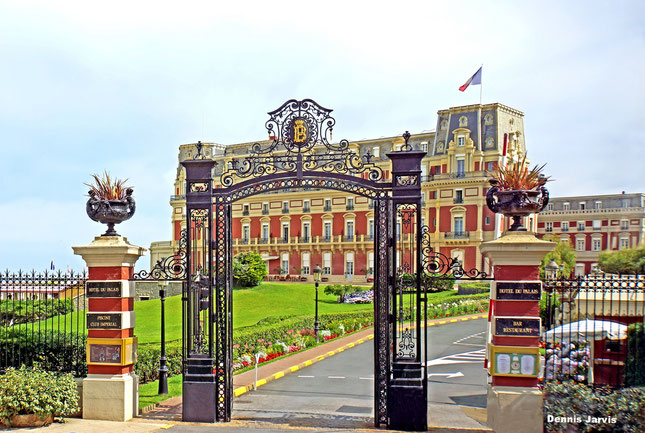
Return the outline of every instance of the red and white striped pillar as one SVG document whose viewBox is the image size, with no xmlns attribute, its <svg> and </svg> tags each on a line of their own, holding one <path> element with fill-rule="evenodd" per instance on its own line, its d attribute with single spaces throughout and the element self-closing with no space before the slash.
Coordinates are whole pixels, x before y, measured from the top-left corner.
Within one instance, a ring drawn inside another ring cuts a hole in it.
<svg viewBox="0 0 645 433">
<path fill-rule="evenodd" d="M 537 239 L 532 232 L 506 232 L 502 237 L 482 245 L 481 252 L 488 257 L 493 267 L 494 282 L 491 286 L 491 293 L 486 366 L 491 377 L 487 400 L 488 424 L 497 433 L 514 432 L 539 433 L 543 432 L 543 394 L 536 386 L 541 367 L 539 349 L 541 326 L 539 314 L 539 302 L 541 295 L 541 282 L 539 274 L 539 266 L 544 256 L 555 248 L 555 243 Z"/>
<path fill-rule="evenodd" d="M 137 341 L 134 332 L 135 323 L 134 302 L 134 287 L 129 280 L 133 277 L 135 263 L 145 252 L 145 248 L 129 244 L 126 238 L 118 236 L 98 236 L 90 245 L 73 247 L 74 253 L 83 257 L 89 269 L 89 278 L 86 285 L 86 294 L 88 301 L 88 309 L 86 315 L 88 333 L 87 348 L 88 375 L 83 381 L 82 403 L 83 407 L 83 418 L 120 421 L 127 421 L 138 414 L 138 378 L 134 372 L 133 365 L 136 360 Z"/>
</svg>

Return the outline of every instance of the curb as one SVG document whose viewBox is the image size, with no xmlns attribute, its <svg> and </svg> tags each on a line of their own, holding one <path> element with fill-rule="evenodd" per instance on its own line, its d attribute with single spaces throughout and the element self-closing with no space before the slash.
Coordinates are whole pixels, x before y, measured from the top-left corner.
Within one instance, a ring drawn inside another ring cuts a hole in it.
<svg viewBox="0 0 645 433">
<path fill-rule="evenodd" d="M 316 357 L 262 379 L 257 380 L 257 387 L 259 387 L 277 379 L 335 355 L 355 346 L 363 343 L 374 338 L 374 334 L 371 334 L 366 337 L 358 339 L 343 346 L 334 351 L 330 351 L 325 354 Z M 427 323 L 428 327 L 477 319 L 483 319 L 488 318 L 488 314 L 482 314 L 466 317 L 441 320 L 442 319 L 432 319 L 432 322 Z M 254 389 L 255 385 L 254 383 L 234 389 L 234 397 L 237 397 Z"/>
</svg>

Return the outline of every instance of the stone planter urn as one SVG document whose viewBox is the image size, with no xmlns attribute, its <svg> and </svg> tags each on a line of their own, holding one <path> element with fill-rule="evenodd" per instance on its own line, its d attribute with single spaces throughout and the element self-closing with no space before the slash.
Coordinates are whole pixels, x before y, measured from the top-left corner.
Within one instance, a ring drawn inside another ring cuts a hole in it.
<svg viewBox="0 0 645 433">
<path fill-rule="evenodd" d="M 488 181 L 491 185 L 486 195 L 486 202 L 489 209 L 493 212 L 502 214 L 513 219 L 513 223 L 508 231 L 526 231 L 521 222 L 521 218 L 533 213 L 537 213 L 543 210 L 547 206 L 549 199 L 549 194 L 547 189 L 543 185 L 535 190 L 502 190 L 498 188 L 498 179 L 492 179 Z"/>
<path fill-rule="evenodd" d="M 114 225 L 130 219 L 134 214 L 136 207 L 135 199 L 132 197 L 133 189 L 129 187 L 126 191 L 126 195 L 125 199 L 119 200 L 107 200 L 98 198 L 93 191 L 89 191 L 90 197 L 86 204 L 86 211 L 88 216 L 94 221 L 107 224 L 108 230 L 101 236 L 121 236 L 114 230 Z"/>
</svg>

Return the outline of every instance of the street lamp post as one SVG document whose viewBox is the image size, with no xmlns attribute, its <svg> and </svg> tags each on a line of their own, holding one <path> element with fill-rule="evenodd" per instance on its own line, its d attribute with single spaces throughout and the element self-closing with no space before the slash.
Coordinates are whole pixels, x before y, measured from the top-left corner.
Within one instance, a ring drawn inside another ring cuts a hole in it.
<svg viewBox="0 0 645 433">
<path fill-rule="evenodd" d="M 321 280 L 322 269 L 320 267 L 318 263 L 313 270 L 313 276 L 315 283 L 315 311 L 314 330 L 316 338 L 316 343 L 320 342 L 319 341 L 319 335 L 320 325 L 318 319 L 318 292 L 319 284 Z"/>
<path fill-rule="evenodd" d="M 160 281 L 159 284 L 160 285 L 159 294 L 161 302 L 161 349 L 159 373 L 159 381 L 158 394 L 168 394 L 168 385 L 167 380 L 168 374 L 167 361 L 165 347 L 165 301 L 167 281 Z"/>
</svg>

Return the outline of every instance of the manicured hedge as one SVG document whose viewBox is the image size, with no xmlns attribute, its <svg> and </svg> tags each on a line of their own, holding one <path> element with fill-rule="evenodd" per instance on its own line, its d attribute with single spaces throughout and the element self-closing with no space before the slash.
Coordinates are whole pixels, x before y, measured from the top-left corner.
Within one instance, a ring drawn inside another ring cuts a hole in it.
<svg viewBox="0 0 645 433">
<path fill-rule="evenodd" d="M 645 325 L 641 323 L 629 325 L 627 333 L 627 359 L 625 363 L 625 369 L 624 374 L 626 386 L 645 386 Z"/>
<path fill-rule="evenodd" d="M 86 336 L 79 333 L 68 333 L 51 330 L 32 331 L 28 329 L 15 329 L 10 332 L 4 332 L 0 339 L 0 367 L 17 367 L 23 364 L 30 366 L 36 362 L 43 370 L 72 373 L 77 377 L 82 377 L 87 375 L 86 354 Z"/>
</svg>

